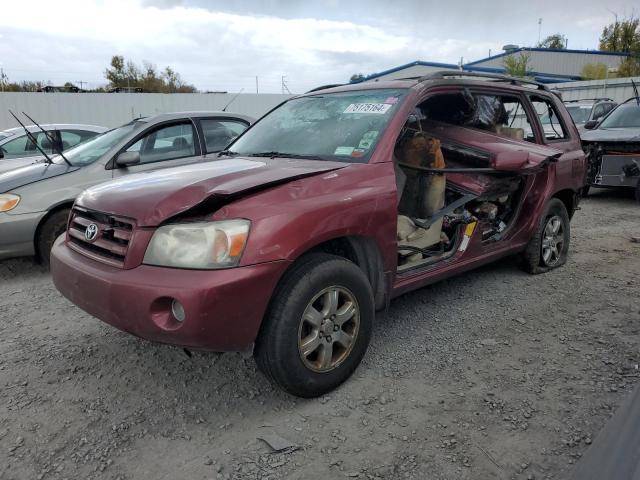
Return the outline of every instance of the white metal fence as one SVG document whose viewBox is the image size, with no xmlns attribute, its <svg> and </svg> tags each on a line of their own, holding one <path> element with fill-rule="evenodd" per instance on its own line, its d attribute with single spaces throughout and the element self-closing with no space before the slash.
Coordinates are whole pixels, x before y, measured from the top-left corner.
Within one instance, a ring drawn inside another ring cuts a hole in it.
<svg viewBox="0 0 640 480">
<path fill-rule="evenodd" d="M 144 93 L 53 93 L 28 92 L 2 92 L 0 96 L 0 130 L 20 125 L 10 116 L 9 109 L 17 114 L 24 111 L 39 123 L 76 123 L 100 125 L 108 127 L 115 127 L 138 117 L 170 112 L 212 110 L 220 110 L 234 98 L 235 94 L 166 94 Z M 278 94 L 240 94 L 230 104 L 226 111 L 258 117 L 291 96 Z"/>
<path fill-rule="evenodd" d="M 621 78 L 619 79 L 596 80 L 588 81 L 579 81 L 549 85 L 549 87 L 562 93 L 563 100 L 575 100 L 593 98 L 610 98 L 619 103 L 620 103 L 634 96 L 633 87 L 631 82 L 632 78 Z M 634 77 L 633 80 L 640 89 L 640 77 Z"/>
</svg>

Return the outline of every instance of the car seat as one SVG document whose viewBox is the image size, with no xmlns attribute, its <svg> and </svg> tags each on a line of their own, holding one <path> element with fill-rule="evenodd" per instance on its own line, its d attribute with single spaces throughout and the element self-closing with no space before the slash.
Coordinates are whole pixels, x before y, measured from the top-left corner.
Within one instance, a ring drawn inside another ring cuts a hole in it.
<svg viewBox="0 0 640 480">
<path fill-rule="evenodd" d="M 173 150 L 176 151 L 188 150 L 189 148 L 189 142 L 183 137 L 177 137 L 173 140 L 172 144 Z"/>
<path fill-rule="evenodd" d="M 427 219 L 444 207 L 445 199 L 446 176 L 444 174 L 424 172 L 419 170 L 405 167 L 403 169 L 406 179 L 399 206 L 399 214 L 397 222 L 397 239 L 400 246 L 400 255 L 423 258 L 421 254 L 416 254 L 408 250 L 402 251 L 401 246 L 407 246 L 420 249 L 431 247 L 441 242 L 442 225 L 443 219 L 439 218 L 426 229 L 416 226 L 411 218 Z M 430 168 L 445 168 L 445 163 L 439 139 L 427 135 L 420 131 L 402 143 L 399 153 L 399 161 L 407 165 Z"/>
</svg>

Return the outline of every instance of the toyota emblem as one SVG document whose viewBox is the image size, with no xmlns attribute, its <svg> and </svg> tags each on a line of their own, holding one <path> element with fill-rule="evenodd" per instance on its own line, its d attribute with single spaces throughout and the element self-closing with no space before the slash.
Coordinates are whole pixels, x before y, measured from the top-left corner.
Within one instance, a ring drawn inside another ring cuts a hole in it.
<svg viewBox="0 0 640 480">
<path fill-rule="evenodd" d="M 94 240 L 97 236 L 98 232 L 98 226 L 94 223 L 90 223 L 87 227 L 84 234 L 86 240 L 90 242 Z"/>
</svg>

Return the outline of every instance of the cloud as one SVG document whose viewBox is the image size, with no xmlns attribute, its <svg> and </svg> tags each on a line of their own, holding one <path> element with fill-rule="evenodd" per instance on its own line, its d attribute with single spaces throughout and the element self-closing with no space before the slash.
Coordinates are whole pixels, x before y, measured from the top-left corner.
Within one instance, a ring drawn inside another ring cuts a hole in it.
<svg viewBox="0 0 640 480">
<path fill-rule="evenodd" d="M 255 89 L 255 75 L 263 91 L 280 91 L 284 75 L 291 91 L 300 92 L 317 85 L 345 81 L 355 72 L 372 73 L 416 60 L 456 63 L 461 59 L 471 61 L 498 52 L 504 43 L 533 44 L 537 38 L 537 10 L 501 7 L 501 0 L 492 5 L 448 2 L 396 0 L 395 8 L 389 8 L 388 2 L 356 0 L 347 3 L 334 0 L 323 2 L 299 2 L 291 0 L 250 1 L 158 0 L 56 0 L 30 0 L 28 8 L 13 4 L 4 7 L 0 20 L 0 27 L 5 35 L 0 45 L 0 56 L 11 79 L 51 80 L 57 82 L 84 80 L 93 84 L 104 83 L 103 72 L 113 55 L 119 54 L 138 63 L 147 60 L 161 67 L 171 65 L 187 81 L 202 89 L 238 91 L 241 87 L 248 91 Z M 595 48 L 598 38 L 593 33 L 595 19 L 606 16 L 605 6 L 583 5 L 583 19 L 576 20 L 569 6 L 553 15 L 563 19 L 562 29 L 572 25 L 576 32 L 588 31 L 584 45 Z M 574 48 L 580 48 L 583 41 L 577 33 L 568 32 Z M 561 28 L 546 19 L 545 28 Z"/>
</svg>

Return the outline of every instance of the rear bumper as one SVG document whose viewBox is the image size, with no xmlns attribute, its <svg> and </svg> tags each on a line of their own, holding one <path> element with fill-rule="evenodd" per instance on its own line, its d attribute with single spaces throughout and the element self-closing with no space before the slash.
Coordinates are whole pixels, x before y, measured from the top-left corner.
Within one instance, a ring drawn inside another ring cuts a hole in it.
<svg viewBox="0 0 640 480">
<path fill-rule="evenodd" d="M 51 271 L 55 286 L 63 295 L 86 312 L 119 329 L 145 339 L 190 348 L 214 351 L 242 351 L 250 348 L 255 340 L 274 288 L 289 263 L 282 261 L 224 270 L 204 271 L 166 268 L 143 265 L 127 270 L 109 266 L 90 259 L 68 248 L 62 235 L 54 244 L 51 259 Z M 184 322 L 177 322 L 171 313 L 171 303 L 174 298 L 182 304 L 186 315 Z"/>
<path fill-rule="evenodd" d="M 0 213 L 0 260 L 13 257 L 34 255 L 35 252 L 34 241 L 35 232 L 40 221 L 46 212 L 36 212 L 38 213 L 20 214 L 16 215 L 8 213 Z"/>
</svg>

